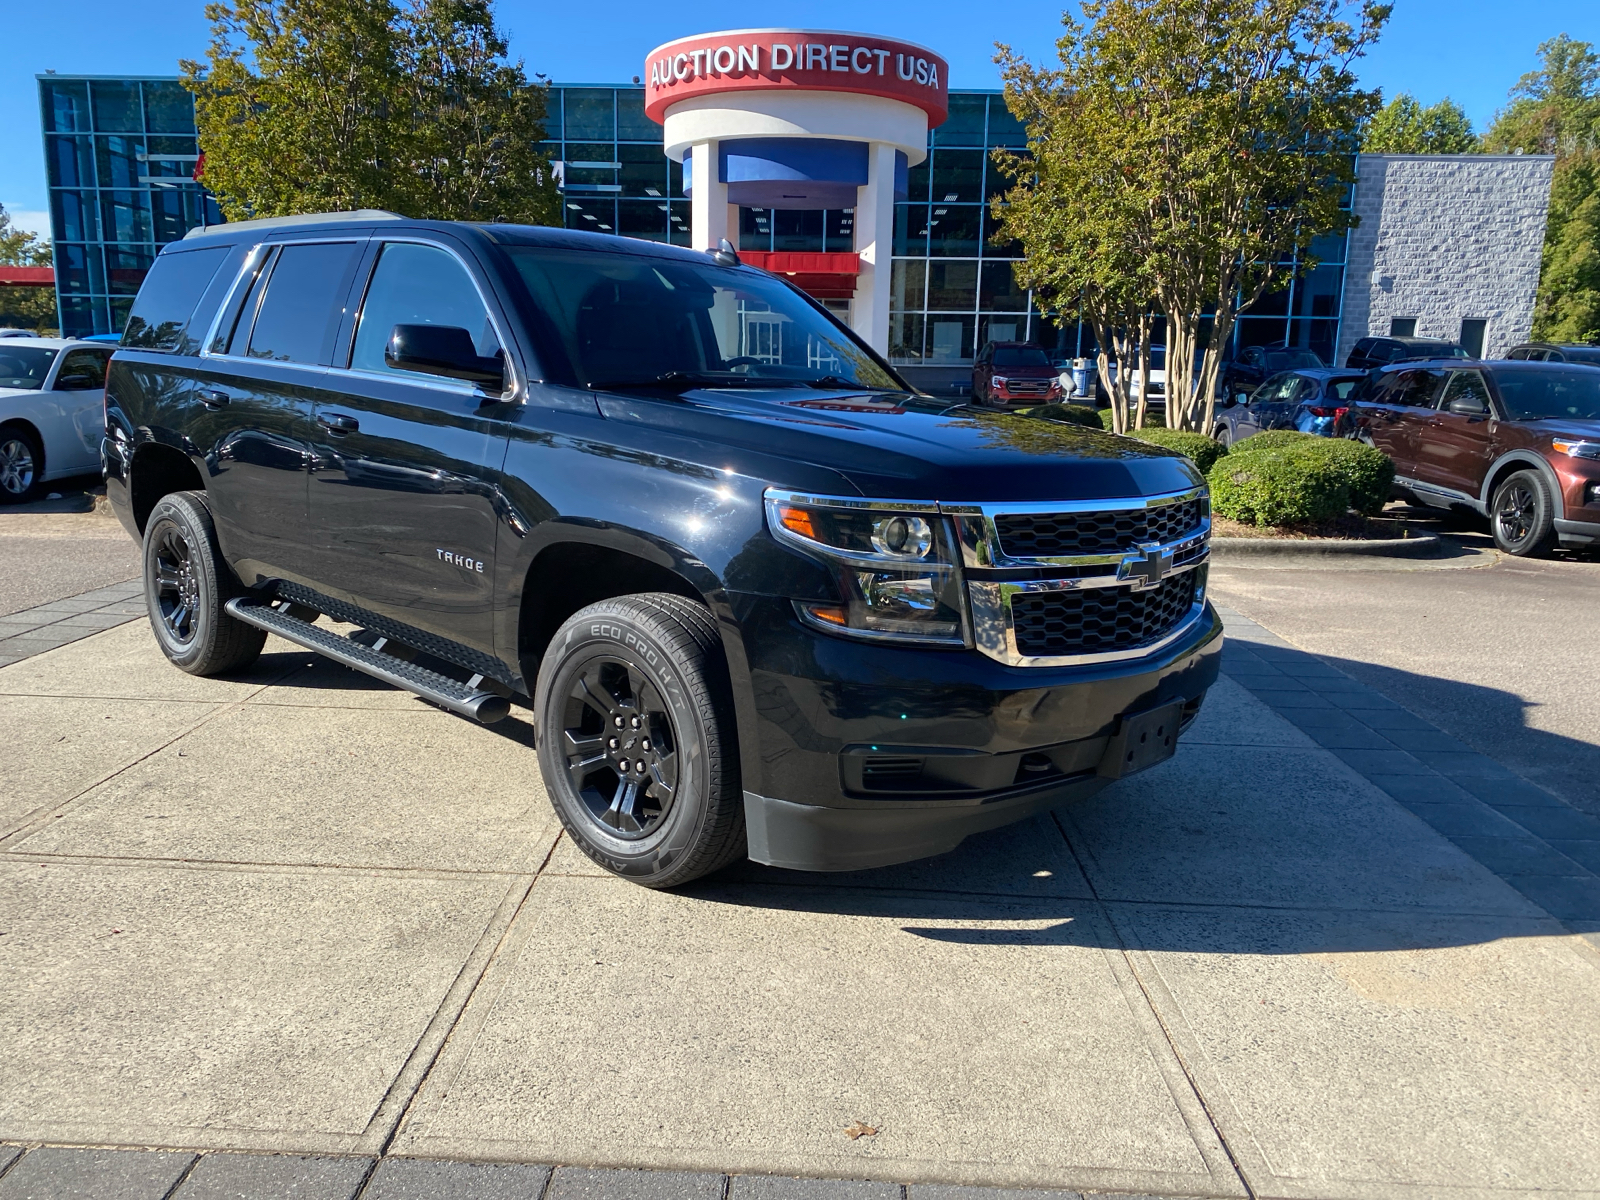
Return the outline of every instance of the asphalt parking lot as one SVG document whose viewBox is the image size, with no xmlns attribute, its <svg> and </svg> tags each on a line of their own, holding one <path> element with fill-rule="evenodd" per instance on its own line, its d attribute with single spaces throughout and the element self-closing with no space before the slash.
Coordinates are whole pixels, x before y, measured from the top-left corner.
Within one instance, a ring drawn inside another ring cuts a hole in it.
<svg viewBox="0 0 1600 1200">
<path fill-rule="evenodd" d="M 1437 630 L 1432 655 L 1393 614 L 1462 593 L 1490 610 L 1537 590 L 1554 596 L 1574 564 L 1543 564 L 1547 586 L 1493 561 L 1367 575 L 1216 568 L 1215 590 L 1231 611 L 1227 673 L 1176 758 L 1075 808 L 973 841 L 945 858 L 874 872 L 818 877 L 745 866 L 678 893 L 652 893 L 603 875 L 561 837 L 539 782 L 526 721 L 479 728 L 276 640 L 252 670 L 229 680 L 195 680 L 168 666 L 114 587 L 78 603 L 121 620 L 0 667 L 0 705 L 11 746 L 0 774 L 0 1130 L 0 1197 L 62 1194 L 73 1173 L 133 1179 L 118 1195 L 842 1196 L 957 1200 L 952 1184 L 1162 1195 L 1324 1197 L 1592 1195 L 1600 1175 L 1600 824 L 1509 760 L 1511 736 L 1473 741 L 1486 718 L 1450 705 L 1448 688 L 1492 687 L 1544 721 L 1522 737 L 1561 737 L 1590 754 L 1567 676 L 1531 667 L 1472 682 L 1469 652 Z M 1593 626 L 1593 601 L 1575 582 L 1564 610 L 1518 638 Z M 1322 631 L 1364 595 L 1366 639 Z M 454 1170 L 480 1182 L 415 1190 L 402 1176 Z"/>
</svg>

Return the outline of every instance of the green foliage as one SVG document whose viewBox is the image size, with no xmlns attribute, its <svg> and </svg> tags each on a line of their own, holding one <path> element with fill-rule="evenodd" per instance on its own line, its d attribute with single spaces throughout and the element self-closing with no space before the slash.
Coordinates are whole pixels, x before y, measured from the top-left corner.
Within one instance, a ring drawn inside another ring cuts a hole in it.
<svg viewBox="0 0 1600 1200">
<path fill-rule="evenodd" d="M 1052 403 L 1028 410 L 1029 415 L 1053 421 L 1084 426 L 1095 429 L 1110 428 L 1102 422 L 1102 414 L 1093 408 L 1086 406 L 1061 403 Z"/>
<path fill-rule="evenodd" d="M 1534 338 L 1562 342 L 1600 341 L 1600 57 L 1591 45 L 1563 34 L 1540 45 L 1540 68 L 1523 76 L 1484 137 L 1485 149 L 1495 152 L 1547 153 L 1557 155 L 1533 327 Z"/>
<path fill-rule="evenodd" d="M 1218 459 L 1226 455 L 1229 450 L 1212 439 L 1193 432 L 1154 427 L 1127 431 L 1127 436 L 1182 453 L 1193 461 L 1203 476 L 1207 474 Z"/>
<path fill-rule="evenodd" d="M 1147 413 L 1142 428 L 1165 428 L 1164 420 L 1161 414 L 1153 413 Z M 1109 431 L 1114 431 L 1113 414 L 1110 409 L 1097 411 L 1102 427 Z M 1130 437 L 1136 430 L 1129 429 Z"/>
<path fill-rule="evenodd" d="M 221 0 L 205 8 L 213 29 L 207 64 L 183 61 L 184 83 L 196 96 L 196 119 L 204 161 L 204 180 L 230 219 L 376 207 L 425 218 L 551 222 L 560 214 L 550 164 L 534 147 L 543 137 L 547 87 L 528 83 L 522 63 L 508 61 L 487 0 L 410 0 L 404 8 L 393 0 Z"/>
<path fill-rule="evenodd" d="M 1253 452 L 1259 450 L 1301 446 L 1309 443 L 1327 441 L 1314 435 L 1290 429 L 1267 430 L 1235 443 L 1232 448 L 1235 453 Z"/>
<path fill-rule="evenodd" d="M 55 334 L 59 325 L 54 288 L 49 287 L 0 287 L 0 326 L 29 329 L 46 334 Z M 53 264 L 52 246 L 30 231 L 16 227 L 4 207 L 0 204 L 0 266 L 47 266 Z"/>
<path fill-rule="evenodd" d="M 1018 277 L 1063 310 L 1077 312 L 1124 342 L 1153 304 L 1166 316 L 1168 424 L 1209 430 L 1221 357 L 1238 313 L 1287 280 L 1290 260 L 1313 266 L 1307 253 L 1313 234 L 1344 231 L 1352 218 L 1339 204 L 1353 177 L 1356 132 L 1378 107 L 1378 94 L 1358 88 L 1353 65 L 1387 19 L 1389 6 L 1365 0 L 1349 7 L 1337 0 L 1085 0 L 1082 23 L 1065 15 L 1057 67 L 1037 67 L 1000 47 L 1008 107 L 1028 131 L 1029 155 L 995 154 L 996 163 L 1016 184 L 993 204 L 1002 236 L 1020 241 L 1026 256 Z"/>
<path fill-rule="evenodd" d="M 1478 139 L 1464 110 L 1448 97 L 1431 106 L 1423 107 L 1410 93 L 1402 93 L 1376 114 L 1365 127 L 1362 148 L 1365 152 L 1388 154 L 1461 154 L 1473 152 L 1478 148 Z"/>
<path fill-rule="evenodd" d="M 1350 500 L 1347 482 L 1331 458 L 1287 449 L 1228 454 L 1207 473 L 1214 513 L 1248 525 L 1287 526 L 1321 523 L 1345 514 Z"/>
<path fill-rule="evenodd" d="M 1247 512 L 1257 517 L 1263 512 L 1293 511 L 1323 496 L 1326 479 L 1336 480 L 1342 500 L 1335 517 L 1350 509 L 1369 516 L 1381 512 L 1394 478 L 1394 465 L 1388 457 L 1370 446 L 1344 439 L 1326 438 L 1284 430 L 1266 432 L 1234 444 L 1221 472 L 1246 472 L 1247 481 L 1230 475 L 1222 485 L 1228 496 L 1226 510 L 1216 497 L 1217 470 L 1206 472 L 1213 485 L 1213 504 L 1221 515 L 1252 524 L 1291 524 L 1325 520 L 1328 516 L 1302 517 L 1289 520 L 1252 519 L 1235 513 Z M 1273 460 L 1274 466 L 1256 471 L 1257 460 Z"/>
</svg>

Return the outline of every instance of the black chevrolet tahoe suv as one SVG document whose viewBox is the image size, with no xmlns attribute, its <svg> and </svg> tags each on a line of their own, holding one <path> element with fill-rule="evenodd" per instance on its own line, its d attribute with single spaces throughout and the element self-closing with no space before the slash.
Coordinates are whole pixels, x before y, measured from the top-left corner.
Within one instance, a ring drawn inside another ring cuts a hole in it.
<svg viewBox="0 0 1600 1200">
<path fill-rule="evenodd" d="M 889 364 L 811 299 L 724 249 L 715 254 L 559 229 L 417 221 L 367 212 L 226 224 L 164 248 L 140 289 L 107 379 L 104 459 L 110 504 L 142 548 L 149 615 L 159 646 L 177 667 L 204 676 L 237 670 L 258 656 L 269 631 L 484 723 L 531 706 L 540 770 L 557 814 L 578 845 L 604 868 L 648 886 L 678 885 L 742 857 L 805 871 L 869 868 L 950 851 L 967 836 L 1094 793 L 1112 780 L 1167 758 L 1217 674 L 1222 628 L 1205 595 L 1210 518 L 1204 482 L 1187 459 L 1150 445 L 1015 414 L 984 412 L 917 394 Z"/>
</svg>

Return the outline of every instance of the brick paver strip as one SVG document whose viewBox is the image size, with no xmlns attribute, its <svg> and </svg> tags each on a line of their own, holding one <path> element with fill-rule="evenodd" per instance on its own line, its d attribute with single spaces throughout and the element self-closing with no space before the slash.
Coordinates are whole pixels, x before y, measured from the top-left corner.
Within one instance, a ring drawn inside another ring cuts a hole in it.
<svg viewBox="0 0 1600 1200">
<path fill-rule="evenodd" d="M 1295 648 L 1244 615 L 1222 607 L 1227 634 L 1222 671 L 1519 892 L 1595 944 L 1600 943 L 1600 820 L 1575 808 L 1307 652 Z"/>
<path fill-rule="evenodd" d="M 146 616 L 141 579 L 133 579 L 0 617 L 0 668 Z"/>
<path fill-rule="evenodd" d="M 0 1179 L 0 1200 L 164 1200 L 196 1159 L 192 1153 L 45 1147 L 28 1151 Z"/>
<path fill-rule="evenodd" d="M 727 1177 L 720 1174 L 641 1170 L 558 1167 L 553 1173 L 545 1200 L 722 1200 L 727 1184 Z"/>
<path fill-rule="evenodd" d="M 277 1154 L 213 1153 L 204 1155 L 173 1195 L 176 1200 L 353 1200 L 372 1171 L 372 1158 L 296 1156 Z"/>
<path fill-rule="evenodd" d="M 538 1200 L 543 1196 L 551 1174 L 551 1167 L 539 1165 L 471 1163 L 416 1159 L 394 1158 L 381 1161 L 361 1196 L 361 1200 Z"/>
</svg>

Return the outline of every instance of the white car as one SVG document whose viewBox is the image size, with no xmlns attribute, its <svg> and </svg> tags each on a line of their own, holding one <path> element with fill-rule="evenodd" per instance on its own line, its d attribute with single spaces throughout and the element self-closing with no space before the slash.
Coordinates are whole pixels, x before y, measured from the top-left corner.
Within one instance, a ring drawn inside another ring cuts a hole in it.
<svg viewBox="0 0 1600 1200">
<path fill-rule="evenodd" d="M 107 365 L 115 347 L 101 343 L 49 338 L 8 338 L 0 341 L 0 504 L 31 500 L 49 480 L 100 472 L 100 447 L 104 431 L 103 402 Z"/>
</svg>

